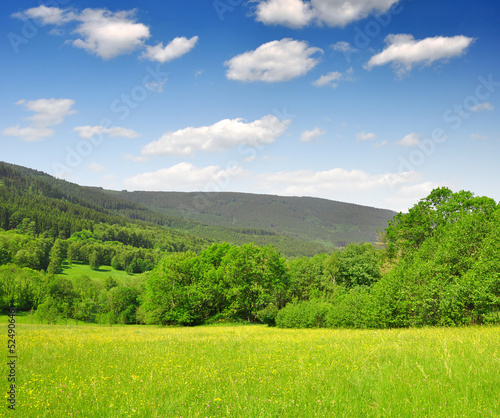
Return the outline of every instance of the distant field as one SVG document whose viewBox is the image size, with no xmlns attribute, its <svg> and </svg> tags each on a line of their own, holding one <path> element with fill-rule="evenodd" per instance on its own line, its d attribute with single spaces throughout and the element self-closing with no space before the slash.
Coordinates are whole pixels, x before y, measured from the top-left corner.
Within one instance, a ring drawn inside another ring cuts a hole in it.
<svg viewBox="0 0 500 418">
<path fill-rule="evenodd" d="M 70 265 L 65 261 L 63 265 L 63 270 L 61 275 L 68 278 L 82 276 L 87 276 L 94 279 L 104 280 L 110 276 L 114 278 L 119 283 L 125 285 L 129 285 L 137 281 L 137 275 L 131 275 L 124 271 L 116 270 L 109 266 L 101 266 L 99 270 L 92 270 L 88 264 L 83 264 L 75 262 Z"/>
<path fill-rule="evenodd" d="M 11 416 L 26 417 L 285 417 L 453 417 L 500 416 L 500 328 L 424 329 L 375 331 L 321 330 L 287 330 L 256 326 L 238 326 L 183 328 L 162 328 L 142 326 L 107 327 L 91 326 L 60 326 L 18 324 L 17 409 Z M 2 319 L 4 329 L 0 334 L 0 347 L 7 347 L 6 326 Z"/>
</svg>

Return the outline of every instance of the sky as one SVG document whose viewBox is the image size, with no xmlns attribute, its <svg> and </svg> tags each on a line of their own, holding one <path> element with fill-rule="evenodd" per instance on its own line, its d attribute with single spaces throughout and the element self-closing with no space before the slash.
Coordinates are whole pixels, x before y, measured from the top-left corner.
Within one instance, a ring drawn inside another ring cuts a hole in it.
<svg viewBox="0 0 500 418">
<path fill-rule="evenodd" d="M 461 0 L 196 0 L 140 1 L 3 0 L 0 5 L 0 160 L 33 168 L 77 184 L 119 190 L 241 192 L 318 197 L 405 212 L 437 187 L 447 186 L 454 191 L 465 190 L 500 201 L 498 162 L 500 151 L 500 3 L 496 0 L 469 1 Z"/>
</svg>

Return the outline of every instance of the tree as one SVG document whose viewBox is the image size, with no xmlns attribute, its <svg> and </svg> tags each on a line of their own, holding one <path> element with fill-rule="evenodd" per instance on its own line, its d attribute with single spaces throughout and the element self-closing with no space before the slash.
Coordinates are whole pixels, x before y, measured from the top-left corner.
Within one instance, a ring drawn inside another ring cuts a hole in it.
<svg viewBox="0 0 500 418">
<path fill-rule="evenodd" d="M 279 308 L 283 307 L 286 301 L 286 289 L 288 285 L 288 279 L 285 262 L 274 247 L 258 247 L 253 244 L 247 244 L 240 247 L 233 246 L 223 258 L 219 269 L 225 288 L 225 297 L 227 301 L 226 314 L 230 317 L 246 319 L 250 322 L 254 320 L 257 312 L 272 303 L 276 304 Z"/>
<path fill-rule="evenodd" d="M 425 198 L 421 200 L 409 210 L 407 214 L 399 213 L 390 221 L 384 237 L 384 242 L 387 247 L 387 253 L 390 258 L 407 255 L 417 250 L 424 241 L 445 225 L 456 222 L 465 216 L 475 213 L 482 213 L 489 215 L 496 210 L 497 204 L 493 199 L 485 197 L 475 197 L 473 193 L 464 190 L 456 193 L 445 187 L 435 189 Z"/>
<path fill-rule="evenodd" d="M 201 322 L 203 312 L 201 308 L 205 295 L 198 291 L 199 275 L 196 262 L 197 256 L 191 252 L 174 253 L 163 259 L 161 263 L 150 273 L 145 284 L 145 291 L 143 297 L 143 307 L 146 312 L 145 317 L 146 323 L 176 324 L 187 325 Z"/>
<path fill-rule="evenodd" d="M 92 270 L 99 270 L 99 268 L 101 264 L 101 256 L 98 250 L 95 249 L 90 253 L 89 258 L 89 265 Z"/>
<path fill-rule="evenodd" d="M 378 258 L 375 249 L 372 244 L 368 243 L 360 244 L 353 243 L 346 246 L 344 250 L 337 255 L 338 265 L 337 282 L 349 288 L 360 286 L 370 287 L 380 279 L 381 275 Z"/>
<path fill-rule="evenodd" d="M 9 253 L 5 247 L 1 246 L 0 247 L 0 266 L 9 263 L 11 260 L 11 258 Z"/>
</svg>

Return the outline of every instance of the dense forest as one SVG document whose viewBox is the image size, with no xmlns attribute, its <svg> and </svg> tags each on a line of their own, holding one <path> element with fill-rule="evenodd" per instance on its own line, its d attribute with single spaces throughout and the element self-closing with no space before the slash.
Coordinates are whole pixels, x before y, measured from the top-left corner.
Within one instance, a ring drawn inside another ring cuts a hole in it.
<svg viewBox="0 0 500 418">
<path fill-rule="evenodd" d="M 236 226 L 249 229 L 260 229 L 269 233 L 290 236 L 311 242 L 320 242 L 330 250 L 350 242 L 377 242 L 377 229 L 384 229 L 389 221 L 397 214 L 393 211 L 311 197 L 293 197 L 226 192 L 194 192 L 190 193 L 174 192 L 146 192 L 142 191 L 130 192 L 108 192 L 127 201 L 143 205 L 159 213 L 191 220 L 226 231 Z"/>
<path fill-rule="evenodd" d="M 223 321 L 261 322 L 282 327 L 331 327 L 384 328 L 435 325 L 458 325 L 500 323 L 500 208 L 494 200 L 464 191 L 454 193 L 446 188 L 436 189 L 405 213 L 399 213 L 390 220 L 382 236 L 383 246 L 376 247 L 371 243 L 350 243 L 343 248 L 307 256 L 284 256 L 277 246 L 253 242 L 236 244 L 189 234 L 171 227 L 168 223 L 176 221 L 141 205 L 94 189 L 84 188 L 26 169 L 0 163 L 0 309 L 6 309 L 12 302 L 19 310 L 29 312 L 36 321 L 51 323 L 61 319 L 105 323 L 137 323 L 171 325 L 193 325 Z M 262 236 L 281 237 L 269 231 L 242 227 L 240 232 L 251 237 Z M 87 273 L 71 274 L 84 266 Z"/>
</svg>

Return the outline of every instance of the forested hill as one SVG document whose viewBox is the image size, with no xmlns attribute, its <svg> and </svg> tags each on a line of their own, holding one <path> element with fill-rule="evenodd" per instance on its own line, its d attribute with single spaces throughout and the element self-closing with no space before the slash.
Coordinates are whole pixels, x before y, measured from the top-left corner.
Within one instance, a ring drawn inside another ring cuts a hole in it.
<svg viewBox="0 0 500 418">
<path fill-rule="evenodd" d="M 253 228 L 312 242 L 318 242 L 329 248 L 346 245 L 351 242 L 377 242 L 377 229 L 384 230 L 392 218 L 397 214 L 393 211 L 311 197 L 289 197 L 229 192 L 209 193 L 153 192 L 127 192 L 123 191 L 112 195 L 147 207 L 157 212 L 171 216 L 194 220 L 210 226 L 225 227 Z"/>
<path fill-rule="evenodd" d="M 39 171 L 6 163 L 0 162 L 0 228 L 7 230 L 18 228 L 26 220 L 32 222 L 36 234 L 48 233 L 50 237 L 67 239 L 74 233 L 85 229 L 92 230 L 94 224 L 102 223 L 124 226 L 131 223 L 140 227 L 161 227 L 162 241 L 172 243 L 171 248 L 198 249 L 212 242 L 226 242 L 238 245 L 254 242 L 258 245 L 274 245 L 287 257 L 309 256 L 354 242 L 376 242 L 378 229 L 384 229 L 395 214 L 390 211 L 320 199 L 270 196 L 238 193 L 219 193 L 215 194 L 189 193 L 112 192 L 100 188 L 84 187 L 56 178 Z"/>
<path fill-rule="evenodd" d="M 239 245 L 254 242 L 258 245 L 274 245 L 287 257 L 308 256 L 328 250 L 323 245 L 254 228 L 236 228 L 208 226 L 195 221 L 156 212 L 142 205 L 116 196 L 99 188 L 83 187 L 51 176 L 39 171 L 11 164 L 0 162 L 0 229 L 8 230 L 29 228 L 34 235 L 45 234 L 50 237 L 66 239 L 76 232 L 87 230 L 92 231 L 95 225 L 103 223 L 123 227 L 133 224 L 135 229 L 149 229 L 148 235 L 155 231 L 155 242 L 161 242 L 160 247 L 175 251 L 191 249 L 197 251 L 213 242 L 227 242 Z"/>
</svg>

